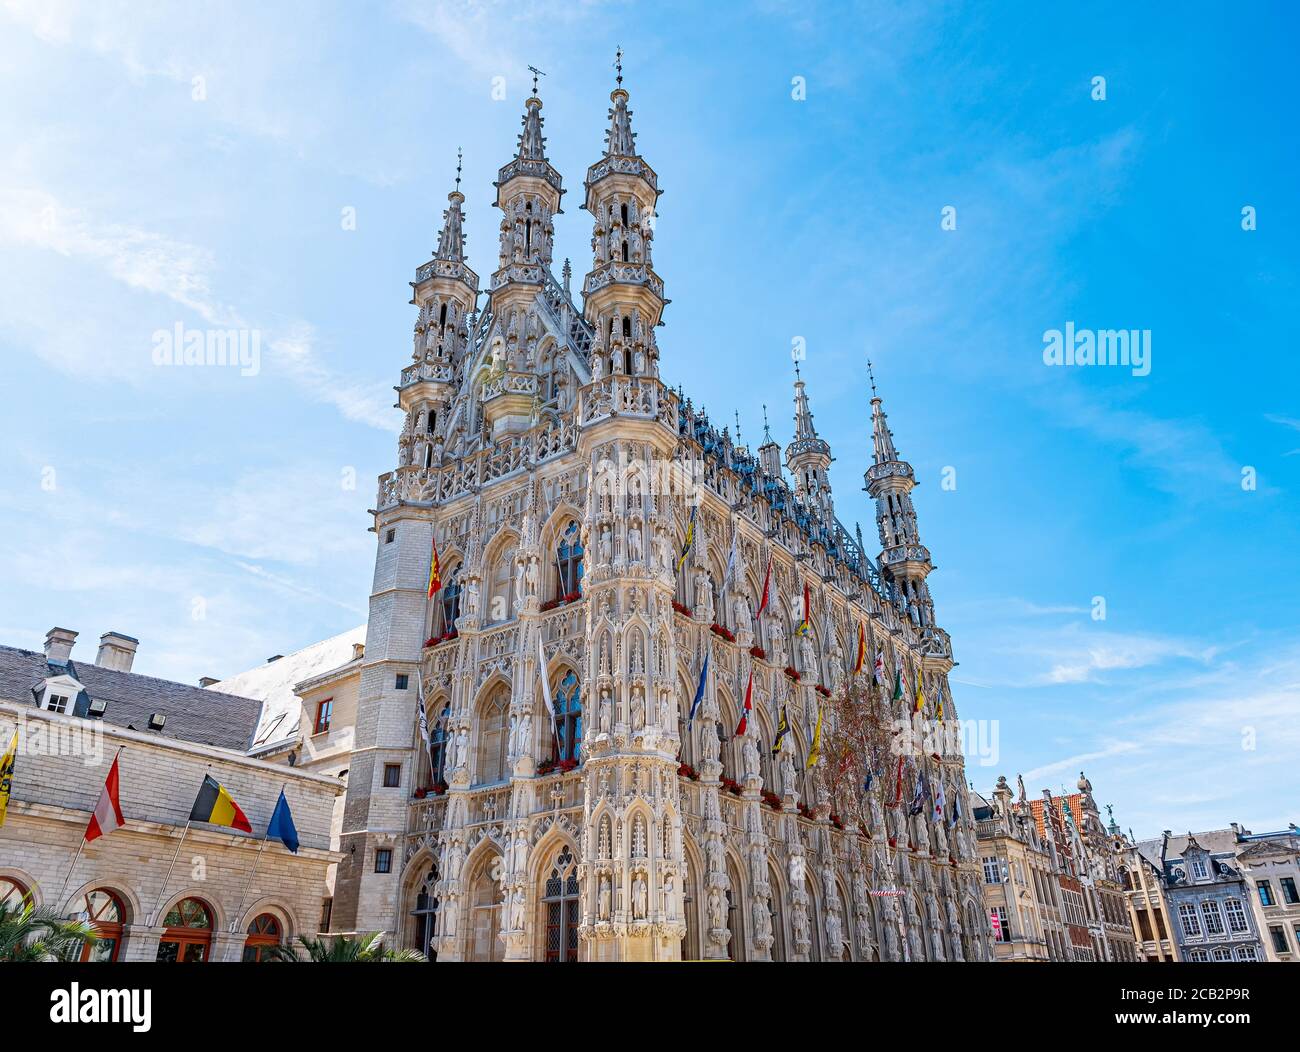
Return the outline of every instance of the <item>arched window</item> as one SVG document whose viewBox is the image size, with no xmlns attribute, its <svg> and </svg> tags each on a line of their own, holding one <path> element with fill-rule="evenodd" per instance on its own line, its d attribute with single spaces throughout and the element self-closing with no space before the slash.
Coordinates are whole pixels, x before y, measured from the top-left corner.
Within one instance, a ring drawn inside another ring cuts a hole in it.
<svg viewBox="0 0 1300 1052">
<path fill-rule="evenodd" d="M 772 961 L 786 961 L 784 923 L 781 899 L 781 885 L 773 868 L 769 865 L 769 879 L 770 895 L 769 904 L 773 942 L 770 951 Z"/>
<path fill-rule="evenodd" d="M 501 906 L 499 885 L 493 878 L 494 871 L 500 865 L 499 856 L 493 852 L 487 855 L 478 868 L 478 873 L 471 886 L 470 907 L 470 941 L 468 961 L 504 961 L 504 942 L 498 937 L 501 927 Z"/>
<path fill-rule="evenodd" d="M 437 956 L 434 941 L 438 934 L 437 927 L 438 911 L 440 903 L 436 895 L 436 888 L 438 880 L 436 865 L 431 864 L 427 873 L 422 882 L 418 885 L 411 914 L 413 918 L 412 936 L 410 948 L 425 954 L 431 961 L 435 961 Z"/>
<path fill-rule="evenodd" d="M 125 915 L 125 909 L 117 895 L 105 889 L 97 889 L 87 893 L 82 900 L 81 909 L 82 919 L 92 925 L 100 937 L 98 941 L 84 945 L 80 961 L 85 962 L 110 962 L 117 959 Z"/>
<path fill-rule="evenodd" d="M 576 674 L 570 669 L 555 692 L 553 700 L 555 708 L 555 742 L 558 747 L 557 762 L 579 761 L 582 735 L 582 713 L 580 685 Z"/>
<path fill-rule="evenodd" d="M 486 619 L 487 623 L 501 623 L 514 617 L 513 602 L 514 596 L 513 591 L 514 579 L 513 575 L 514 547 L 506 546 L 500 550 L 492 565 L 490 580 L 489 599 Z"/>
<path fill-rule="evenodd" d="M 271 913 L 264 913 L 257 916 L 248 926 L 242 960 L 247 963 L 271 960 L 270 953 L 271 948 L 280 944 L 282 936 L 280 921 Z"/>
<path fill-rule="evenodd" d="M 700 960 L 700 921 L 698 912 L 700 903 L 699 890 L 694 880 L 695 868 L 687 852 L 684 862 L 684 880 L 683 893 L 686 931 L 682 946 L 682 959 L 688 961 Z"/>
<path fill-rule="evenodd" d="M 556 599 L 579 595 L 581 591 L 582 563 L 584 552 L 577 522 L 571 520 L 563 532 L 557 551 L 556 561 L 558 572 Z"/>
<path fill-rule="evenodd" d="M 25 903 L 31 903 L 31 897 L 29 889 L 15 878 L 5 877 L 0 877 L 0 906 L 4 906 L 12 910 L 17 910 Z"/>
<path fill-rule="evenodd" d="M 450 713 L 449 704 L 444 704 L 440 712 L 432 722 L 432 728 L 430 734 L 430 757 L 431 765 L 430 788 L 445 784 L 445 767 L 449 742 L 447 727 Z"/>
<path fill-rule="evenodd" d="M 509 690 L 503 685 L 498 687 L 480 708 L 478 738 L 477 784 L 490 784 L 504 780 L 506 776 L 506 761 L 508 742 L 507 727 L 509 704 Z"/>
<path fill-rule="evenodd" d="M 444 634 L 454 629 L 460 614 L 460 598 L 461 594 L 460 575 L 461 567 L 459 563 L 453 570 L 439 593 L 442 622 L 440 631 Z"/>
<path fill-rule="evenodd" d="M 727 909 L 727 920 L 729 933 L 728 956 L 731 961 L 743 961 L 747 959 L 747 946 L 744 931 L 745 922 L 743 898 L 741 891 L 742 885 L 739 873 L 732 859 L 727 857 L 727 873 L 730 885 L 726 891 Z"/>
<path fill-rule="evenodd" d="M 559 853 L 544 885 L 542 903 L 545 916 L 545 962 L 572 962 L 578 959 L 579 888 L 576 862 L 570 850 L 566 845 Z"/>
<path fill-rule="evenodd" d="M 164 919 L 165 930 L 160 940 L 156 958 L 158 962 L 173 963 L 201 963 L 208 959 L 212 937 L 212 915 L 206 904 L 196 898 L 187 898 L 179 901 L 169 910 Z"/>
</svg>

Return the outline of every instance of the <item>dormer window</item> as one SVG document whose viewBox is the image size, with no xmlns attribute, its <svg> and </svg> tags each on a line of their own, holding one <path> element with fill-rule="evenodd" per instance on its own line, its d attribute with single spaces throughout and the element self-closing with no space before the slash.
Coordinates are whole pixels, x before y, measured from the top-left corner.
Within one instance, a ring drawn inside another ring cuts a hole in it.
<svg viewBox="0 0 1300 1052">
<path fill-rule="evenodd" d="M 59 713 L 66 713 L 68 709 L 69 697 L 64 694 L 51 694 L 47 697 L 46 710 Z"/>
<path fill-rule="evenodd" d="M 1204 859 L 1190 859 L 1191 871 L 1194 879 L 1205 879 L 1208 875 L 1208 871 Z"/>
<path fill-rule="evenodd" d="M 88 703 L 87 714 L 88 718 L 103 718 L 107 709 L 108 701 L 101 699 L 93 699 Z"/>
</svg>

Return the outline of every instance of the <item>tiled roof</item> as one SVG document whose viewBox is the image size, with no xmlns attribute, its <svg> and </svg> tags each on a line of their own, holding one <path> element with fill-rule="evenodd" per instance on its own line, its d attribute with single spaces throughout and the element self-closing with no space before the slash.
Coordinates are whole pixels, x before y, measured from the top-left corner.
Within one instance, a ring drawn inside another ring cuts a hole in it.
<svg viewBox="0 0 1300 1052">
<path fill-rule="evenodd" d="M 1083 829 L 1082 794 L 1077 793 L 1064 796 L 1053 796 L 1059 815 L 1060 809 L 1060 802 L 1065 801 L 1069 808 L 1076 829 Z M 1040 838 L 1045 836 L 1043 817 L 1044 799 L 1030 799 L 1029 804 Z"/>
<path fill-rule="evenodd" d="M 34 689 L 50 676 L 67 674 L 82 684 L 89 699 L 108 702 L 103 719 L 110 724 L 148 732 L 150 715 L 157 712 L 167 717 L 159 736 L 240 751 L 248 750 L 261 708 L 260 701 L 162 679 L 104 668 L 95 664 L 71 661 L 65 666 L 48 664 L 44 654 L 0 645 L 0 698 L 22 704 L 35 703 Z"/>
</svg>

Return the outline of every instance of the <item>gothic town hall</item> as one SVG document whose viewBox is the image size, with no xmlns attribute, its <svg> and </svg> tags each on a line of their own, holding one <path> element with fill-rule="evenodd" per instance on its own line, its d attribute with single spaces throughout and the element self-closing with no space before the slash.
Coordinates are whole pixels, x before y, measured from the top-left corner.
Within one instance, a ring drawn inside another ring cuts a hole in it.
<svg viewBox="0 0 1300 1052">
<path fill-rule="evenodd" d="M 517 148 L 494 183 L 501 217 L 497 260 L 485 296 L 466 258 L 461 192 L 451 192 L 435 256 L 416 270 L 414 354 L 397 387 L 404 416 L 395 469 L 380 477 L 374 519 L 377 553 L 343 804 L 330 931 L 380 931 L 441 961 L 873 960 L 989 960 L 989 949 L 961 749 L 900 748 L 906 724 L 957 725 L 947 679 L 954 658 L 926 585 L 932 565 L 912 507 L 913 469 L 896 452 L 879 397 L 871 396 L 874 455 L 864 479 L 876 506 L 881 551 L 874 559 L 834 515 L 829 445 L 816 433 L 803 380 L 794 382 L 795 436 L 783 453 L 768 433 L 753 453 L 662 380 L 659 329 L 666 298 L 653 253 L 659 177 L 638 149 L 622 79 L 612 94 L 605 150 L 586 171 L 582 203 L 592 225 L 590 266 L 575 299 L 567 261 L 557 281 L 551 254 L 564 183 L 547 158 L 540 98 L 527 99 Z"/>
</svg>

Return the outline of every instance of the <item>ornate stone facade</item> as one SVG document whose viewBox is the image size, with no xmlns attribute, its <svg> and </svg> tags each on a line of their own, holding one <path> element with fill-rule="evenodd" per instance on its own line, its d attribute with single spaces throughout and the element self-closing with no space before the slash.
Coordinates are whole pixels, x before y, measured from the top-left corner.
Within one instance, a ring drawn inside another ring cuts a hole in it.
<svg viewBox="0 0 1300 1052">
<path fill-rule="evenodd" d="M 396 470 L 381 477 L 374 519 L 378 549 L 335 894 L 333 930 L 386 930 L 441 960 L 851 960 L 987 960 L 990 954 L 972 821 L 957 802 L 966 784 L 961 752 L 865 759 L 875 783 L 845 788 L 828 771 L 830 744 L 845 732 L 824 702 L 855 688 L 887 721 L 911 717 L 916 686 L 955 724 L 947 677 L 953 662 L 948 637 L 935 623 L 910 493 L 913 471 L 894 451 L 879 397 L 872 400 L 876 455 L 866 483 L 880 510 L 881 569 L 833 515 L 826 443 L 816 436 L 802 379 L 796 385 L 796 436 L 787 453 L 788 484 L 771 436 L 755 456 L 662 381 L 656 330 L 667 300 L 651 263 L 659 177 L 637 152 L 622 77 L 611 98 L 606 152 L 587 172 L 583 207 L 592 218 L 592 262 L 575 305 L 567 260 L 559 282 L 550 273 L 554 229 L 564 188 L 546 156 L 539 98 L 528 98 L 516 156 L 498 173 L 496 205 L 502 212 L 498 262 L 485 303 L 464 257 L 460 191 L 451 193 L 435 258 L 417 270 L 415 350 L 398 389 L 404 420 Z M 415 794 L 391 786 L 390 770 L 415 772 Z M 435 543 L 442 580 L 431 601 L 426 591 Z M 896 670 L 911 686 L 900 703 L 888 689 Z M 428 742 L 418 732 L 417 694 L 426 710 Z M 903 781 L 928 803 L 908 809 Z M 854 672 L 860 630 L 866 661 Z M 375 863 L 395 851 L 391 873 Z"/>
</svg>

